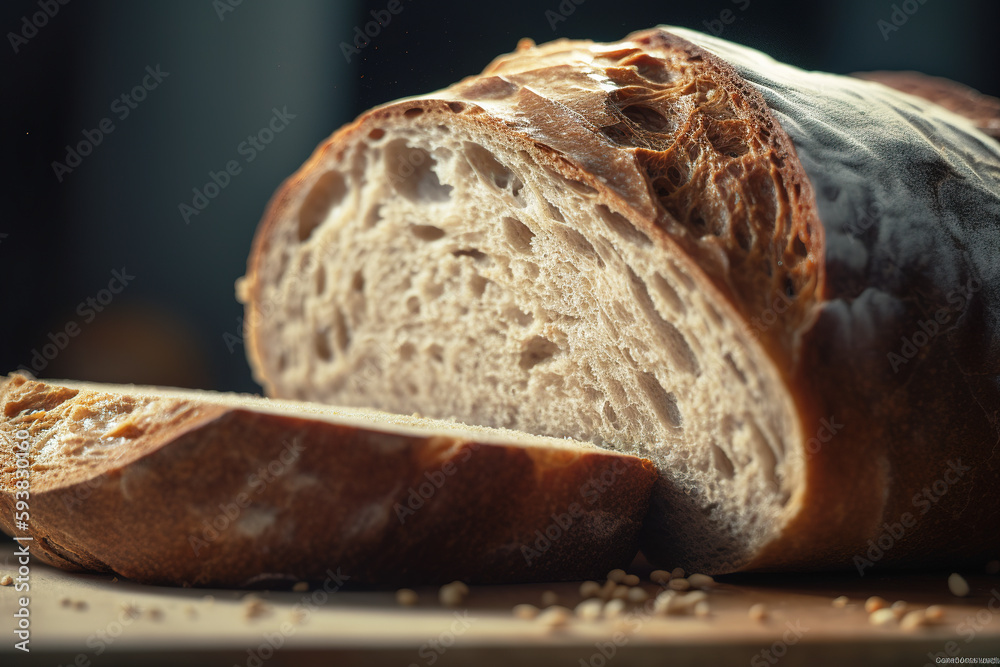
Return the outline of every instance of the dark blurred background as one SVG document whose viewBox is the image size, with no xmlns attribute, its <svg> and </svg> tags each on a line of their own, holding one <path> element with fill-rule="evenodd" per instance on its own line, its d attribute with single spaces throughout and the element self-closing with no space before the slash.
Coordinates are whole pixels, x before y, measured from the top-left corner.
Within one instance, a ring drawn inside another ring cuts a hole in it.
<svg viewBox="0 0 1000 667">
<path fill-rule="evenodd" d="M 128 2 L 36 0 L 29 2 L 7 0 L 1 8 L 3 92 L 3 197 L 0 201 L 0 374 L 24 366 L 42 377 L 167 384 L 256 392 L 245 360 L 233 283 L 243 272 L 253 233 L 270 195 L 325 136 L 372 105 L 439 88 L 481 70 L 495 55 L 512 50 L 520 36 L 541 42 L 560 37 L 615 40 L 634 30 L 665 23 L 721 32 L 722 37 L 759 48 L 784 61 L 807 68 L 841 72 L 872 69 L 914 69 L 955 79 L 993 95 L 1000 95 L 1000 40 L 996 38 L 1000 4 L 992 0 L 847 1 L 806 3 L 753 0 L 670 1 L 560 0 L 481 2 L 399 0 L 402 10 L 348 61 L 341 46 L 390 2 L 221 0 Z M 207 189 L 215 197 L 197 200 L 193 188 L 204 193 L 214 171 L 221 187 Z M 227 180 L 218 176 L 232 160 L 241 171 Z"/>
</svg>

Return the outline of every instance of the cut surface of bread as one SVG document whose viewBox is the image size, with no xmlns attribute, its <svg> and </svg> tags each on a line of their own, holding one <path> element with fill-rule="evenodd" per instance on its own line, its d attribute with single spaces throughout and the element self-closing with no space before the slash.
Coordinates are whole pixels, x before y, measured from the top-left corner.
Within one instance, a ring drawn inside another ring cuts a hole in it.
<svg viewBox="0 0 1000 667">
<path fill-rule="evenodd" d="M 650 458 L 660 471 L 646 528 L 646 553 L 661 563 L 716 573 L 743 569 L 851 567 L 852 561 L 958 453 L 976 462 L 978 475 L 886 556 L 884 563 L 966 557 L 997 546 L 997 537 L 980 532 L 943 541 L 949 521 L 998 477 L 986 447 L 996 442 L 997 383 L 979 374 L 963 342 L 1000 313 L 993 288 L 972 294 L 946 335 L 937 338 L 902 375 L 894 372 L 889 355 L 928 313 L 972 276 L 995 286 L 1000 170 L 997 146 L 966 121 L 935 105 L 866 81 L 797 70 L 744 47 L 683 30 L 659 27 L 611 44 L 563 40 L 537 46 L 526 41 L 482 72 L 442 91 L 378 107 L 335 133 L 277 193 L 258 231 L 238 296 L 247 306 L 247 353 L 268 395 L 424 414 L 578 440 Z M 917 446 L 923 459 L 908 458 L 906 446 Z M 987 516 L 1000 514 L 994 499 Z"/>
<path fill-rule="evenodd" d="M 411 584 L 452 581 L 511 582 L 597 577 L 633 558 L 655 473 L 648 461 L 613 454 L 584 443 L 361 409 L 342 409 L 239 395 L 130 386 L 33 381 L 14 374 L 0 384 L 0 527 L 13 536 L 33 536 L 32 551 L 46 562 L 65 568 L 113 572 L 141 582 L 182 585 L 247 586 L 256 583 L 324 579 L 330 570 L 347 576 L 352 583 Z M 27 531 L 12 524 L 21 480 L 29 482 L 30 518 Z"/>
</svg>

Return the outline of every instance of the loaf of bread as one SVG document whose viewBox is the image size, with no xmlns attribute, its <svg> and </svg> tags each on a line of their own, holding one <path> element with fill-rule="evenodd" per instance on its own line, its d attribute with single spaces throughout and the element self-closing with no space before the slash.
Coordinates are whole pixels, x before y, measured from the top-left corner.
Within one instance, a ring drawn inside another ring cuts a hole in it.
<svg viewBox="0 0 1000 667">
<path fill-rule="evenodd" d="M 112 572 L 143 583 L 241 587 L 337 577 L 352 583 L 409 585 L 444 581 L 507 582 L 594 578 L 632 561 L 656 472 L 648 461 L 608 452 L 588 444 L 359 409 L 341 409 L 237 395 L 110 385 L 38 382 L 16 374 L 0 382 L 0 527 L 11 536 L 23 537 L 33 557 L 65 569 Z"/>
<path fill-rule="evenodd" d="M 657 27 L 609 44 L 562 40 L 538 46 L 526 40 L 476 75 L 441 91 L 380 106 L 338 131 L 277 192 L 259 227 L 238 296 L 246 305 L 248 354 L 257 378 L 272 396 L 424 414 L 584 441 L 653 459 L 659 472 L 644 538 L 646 553 L 655 563 L 709 572 L 958 564 L 1000 552 L 1000 457 L 996 456 L 1000 402 L 1000 147 L 989 135 L 989 99 L 964 117 L 924 99 L 860 78 L 801 71 L 750 49 L 688 30 Z"/>
</svg>

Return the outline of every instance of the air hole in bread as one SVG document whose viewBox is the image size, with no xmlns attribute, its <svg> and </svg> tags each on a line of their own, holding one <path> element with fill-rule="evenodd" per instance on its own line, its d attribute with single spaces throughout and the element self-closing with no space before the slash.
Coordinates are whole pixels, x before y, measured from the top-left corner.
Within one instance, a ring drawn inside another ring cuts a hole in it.
<svg viewBox="0 0 1000 667">
<path fill-rule="evenodd" d="M 411 233 L 419 239 L 426 241 L 435 241 L 445 237 L 445 231 L 440 228 L 431 225 L 411 224 L 410 229 Z"/>
<path fill-rule="evenodd" d="M 372 130 L 368 133 L 369 138 L 376 141 L 380 139 L 385 135 L 385 131 L 380 128 L 376 128 Z"/>
<path fill-rule="evenodd" d="M 641 245 L 647 245 L 651 244 L 649 237 L 644 233 L 633 225 L 628 219 L 603 204 L 599 204 L 596 208 L 597 212 L 611 230 L 623 238 L 631 242 Z"/>
<path fill-rule="evenodd" d="M 793 252 L 799 257 L 804 258 L 808 256 L 808 251 L 805 245 L 800 238 L 796 236 L 793 242 Z"/>
<path fill-rule="evenodd" d="M 710 447 L 712 460 L 712 464 L 715 469 L 724 479 L 729 480 L 733 479 L 735 472 L 735 467 L 731 459 L 725 451 L 717 443 L 711 442 Z"/>
<path fill-rule="evenodd" d="M 554 178 L 566 185 L 571 190 L 577 193 L 589 197 L 597 196 L 598 191 L 594 188 L 576 179 L 567 176 L 546 166 L 546 171 Z"/>
<path fill-rule="evenodd" d="M 528 370 L 550 359 L 559 349 L 557 345 L 551 341 L 541 336 L 535 336 L 524 343 L 522 351 L 520 355 L 519 365 L 521 369 Z"/>
<path fill-rule="evenodd" d="M 452 251 L 452 255 L 456 257 L 469 257 L 476 263 L 481 263 L 490 264 L 490 258 L 486 253 L 474 248 L 469 248 L 467 249 L 461 249 Z"/>
<path fill-rule="evenodd" d="M 343 201 L 347 193 L 347 186 L 343 175 L 336 171 L 328 171 L 318 178 L 306 196 L 299 211 L 298 240 L 303 243 L 310 238 L 316 228 L 324 222 L 333 208 Z"/>
<path fill-rule="evenodd" d="M 317 295 L 322 295 L 325 290 L 326 284 L 326 272 L 324 264 L 319 264 L 316 271 L 315 278 L 315 289 Z"/>
<path fill-rule="evenodd" d="M 455 113 L 461 113 L 465 109 L 465 105 L 459 102 L 448 102 L 448 106 L 451 111 Z"/>
<path fill-rule="evenodd" d="M 684 314 L 686 310 L 685 304 L 677 292 L 663 276 L 658 273 L 654 273 L 652 281 L 652 287 L 655 292 L 662 300 L 669 312 Z"/>
<path fill-rule="evenodd" d="M 524 327 L 529 325 L 533 322 L 534 318 L 532 314 L 523 312 L 521 309 L 515 306 L 510 306 L 504 310 L 503 317 L 508 320 L 514 322 L 520 326 Z"/>
<path fill-rule="evenodd" d="M 523 222 L 512 217 L 503 217 L 501 222 L 503 227 L 504 237 L 514 250 L 520 253 L 527 254 L 532 253 L 532 247 L 531 242 L 535 235 Z"/>
<path fill-rule="evenodd" d="M 602 414 L 607 423 L 615 429 L 620 429 L 620 423 L 617 415 L 614 409 L 609 402 L 605 401 L 602 410 Z"/>
<path fill-rule="evenodd" d="M 428 355 L 432 360 L 438 363 L 443 363 L 443 347 L 438 344 L 431 344 L 427 349 Z"/>
<path fill-rule="evenodd" d="M 474 298 L 480 298 L 483 296 L 490 281 L 486 278 L 477 274 L 474 274 L 469 281 L 470 290 Z"/>
<path fill-rule="evenodd" d="M 351 334 L 349 326 L 343 312 L 339 309 L 335 309 L 334 316 L 333 329 L 337 348 L 341 353 L 345 353 L 348 349 L 351 341 Z"/>
<path fill-rule="evenodd" d="M 662 425 L 673 428 L 682 428 L 682 416 L 675 395 L 664 388 L 652 373 L 644 372 L 638 372 L 636 378 L 637 384 L 647 398 L 650 407 Z"/>
<path fill-rule="evenodd" d="M 523 187 L 523 182 L 518 175 L 505 165 L 496 159 L 492 153 L 481 145 L 474 142 L 464 141 L 463 146 L 465 154 L 470 164 L 484 181 L 502 191 L 509 191 L 516 202 Z"/>
<path fill-rule="evenodd" d="M 662 84 L 670 83 L 676 76 L 672 71 L 668 70 L 664 61 L 646 54 L 641 54 L 625 59 L 622 63 L 623 65 L 636 67 L 637 73 L 643 78 L 655 83 Z"/>
<path fill-rule="evenodd" d="M 667 118 L 654 109 L 650 107 L 640 104 L 633 104 L 622 109 L 623 115 L 631 121 L 648 132 L 661 133 L 671 133 L 674 129 L 669 122 Z"/>
<path fill-rule="evenodd" d="M 434 169 L 436 162 L 429 152 L 419 147 L 411 147 L 405 139 L 397 139 L 386 144 L 384 159 L 386 177 L 398 193 L 411 201 L 418 202 L 447 202 L 451 195 L 452 187 L 441 183 Z"/>
<path fill-rule="evenodd" d="M 561 227 L 558 231 L 570 251 L 582 256 L 595 260 L 602 269 L 605 265 L 603 260 L 597 253 L 593 246 L 581 233 L 570 227 Z"/>
<path fill-rule="evenodd" d="M 764 479 L 776 492 L 778 488 L 776 472 L 777 458 L 767 439 L 752 419 L 745 425 L 744 434 L 744 442 L 752 458 L 756 462 L 760 472 Z"/>
<path fill-rule="evenodd" d="M 713 147 L 720 155 L 732 158 L 738 158 L 748 153 L 750 149 L 745 140 L 747 129 L 743 121 L 728 120 L 724 121 L 717 121 L 709 123 L 706 133 L 706 137 Z"/>
<path fill-rule="evenodd" d="M 382 206 L 380 203 L 369 208 L 364 219 L 364 227 L 369 229 L 375 227 L 382 218 L 381 210 Z"/>
<path fill-rule="evenodd" d="M 562 213 L 559 207 L 554 204 L 547 202 L 548 208 L 550 214 L 553 219 L 559 222 L 565 222 L 565 218 Z"/>
<path fill-rule="evenodd" d="M 360 268 L 354 274 L 352 278 L 351 287 L 355 292 L 363 292 L 365 284 L 365 280 L 363 272 Z"/>
<path fill-rule="evenodd" d="M 407 298 L 406 305 L 408 312 L 412 314 L 419 314 L 421 307 L 421 303 L 419 297 L 415 296 L 411 296 Z"/>
<path fill-rule="evenodd" d="M 726 353 L 723 358 L 727 364 L 733 371 L 735 373 L 741 384 L 747 385 L 747 379 L 746 375 L 743 371 L 737 364 L 730 353 Z"/>
<path fill-rule="evenodd" d="M 400 346 L 399 351 L 399 356 L 402 361 L 410 361 L 415 356 L 416 352 L 416 348 L 413 344 L 409 342 L 405 342 Z"/>
<path fill-rule="evenodd" d="M 403 115 L 407 118 L 411 118 L 419 116 L 424 113 L 424 109 L 420 107 L 413 107 L 405 111 Z"/>
<path fill-rule="evenodd" d="M 659 338 L 659 344 L 670 351 L 670 359 L 679 371 L 695 375 L 700 375 L 700 367 L 697 358 L 683 334 L 670 322 L 663 317 L 656 307 L 651 297 L 645 282 L 637 276 L 630 267 L 626 267 L 629 275 L 636 301 L 649 320 Z"/>
<path fill-rule="evenodd" d="M 314 333 L 314 347 L 319 358 L 323 361 L 330 361 L 333 355 L 329 342 L 329 329 L 322 329 Z"/>
</svg>

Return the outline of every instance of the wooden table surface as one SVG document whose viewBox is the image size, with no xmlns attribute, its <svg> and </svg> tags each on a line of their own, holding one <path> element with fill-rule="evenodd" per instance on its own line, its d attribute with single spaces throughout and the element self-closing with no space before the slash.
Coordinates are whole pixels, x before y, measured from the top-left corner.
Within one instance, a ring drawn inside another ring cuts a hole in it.
<svg viewBox="0 0 1000 667">
<path fill-rule="evenodd" d="M 416 607 L 399 607 L 392 591 L 234 591 L 151 587 L 105 576 L 69 574 L 32 561 L 28 592 L 0 586 L 0 665 L 243 665 L 250 667 L 289 665 L 516 665 L 617 666 L 640 665 L 856 665 L 936 665 L 935 656 L 988 659 L 974 664 L 996 664 L 1000 654 L 1000 577 L 967 572 L 972 593 L 961 599 L 949 594 L 946 573 L 801 576 L 765 575 L 724 578 L 709 594 L 711 613 L 709 617 L 651 615 L 638 608 L 620 620 L 574 621 L 557 631 L 512 616 L 511 608 L 522 601 L 540 605 L 542 592 L 551 589 L 571 609 L 580 601 L 579 583 L 473 587 L 463 606 L 451 609 L 439 605 L 436 588 L 420 588 Z M 937 603 L 946 607 L 943 620 L 915 631 L 870 625 L 862 604 L 870 594 L 908 602 L 913 609 Z M 15 650 L 14 616 L 22 596 L 30 595 L 30 653 Z M 18 575 L 13 542 L 0 542 L 0 574 Z M 764 622 L 749 619 L 748 608 L 760 601 L 770 610 Z M 852 598 L 847 608 L 835 608 L 830 601 L 841 594 Z M 652 594 L 661 588 L 647 581 L 644 585 Z"/>
</svg>

